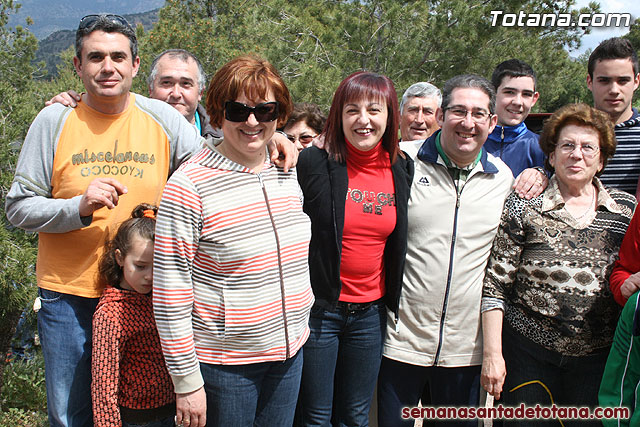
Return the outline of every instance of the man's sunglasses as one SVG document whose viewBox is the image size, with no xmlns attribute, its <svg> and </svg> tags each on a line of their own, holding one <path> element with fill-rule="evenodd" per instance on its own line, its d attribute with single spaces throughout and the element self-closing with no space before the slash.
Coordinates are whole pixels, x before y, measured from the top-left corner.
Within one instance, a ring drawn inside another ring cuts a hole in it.
<svg viewBox="0 0 640 427">
<path fill-rule="evenodd" d="M 98 19 L 105 18 L 109 21 L 115 24 L 124 26 L 132 30 L 133 30 L 131 26 L 127 20 L 123 17 L 119 15 L 113 14 L 91 14 L 87 15 L 81 19 L 77 30 L 83 30 L 92 26 Z"/>
<path fill-rule="evenodd" d="M 272 102 L 260 103 L 254 107 L 250 107 L 242 103 L 234 101 L 226 101 L 224 106 L 225 110 L 225 119 L 232 122 L 245 122 L 249 118 L 250 114 L 254 114 L 255 118 L 258 122 L 270 122 L 276 120 L 279 114 L 279 103 L 276 101 Z"/>
</svg>

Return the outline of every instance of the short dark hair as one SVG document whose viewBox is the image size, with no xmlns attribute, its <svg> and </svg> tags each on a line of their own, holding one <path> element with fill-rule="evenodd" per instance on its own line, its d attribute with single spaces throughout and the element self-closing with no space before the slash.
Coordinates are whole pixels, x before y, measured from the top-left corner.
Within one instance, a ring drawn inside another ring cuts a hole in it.
<svg viewBox="0 0 640 427">
<path fill-rule="evenodd" d="M 295 103 L 291 114 L 284 128 L 291 126 L 298 122 L 302 121 L 311 128 L 318 134 L 322 133 L 326 122 L 326 116 L 316 104 L 308 103 Z"/>
<path fill-rule="evenodd" d="M 588 61 L 588 73 L 591 79 L 593 79 L 593 73 L 598 61 L 614 59 L 627 59 L 631 60 L 634 76 L 638 74 L 638 59 L 637 54 L 630 41 L 626 39 L 618 37 L 614 37 L 605 40 L 596 47 L 591 54 Z"/>
<path fill-rule="evenodd" d="M 496 93 L 492 84 L 485 78 L 481 76 L 473 74 L 457 75 L 450 79 L 444 84 L 442 92 L 443 94 L 442 109 L 449 107 L 453 90 L 459 88 L 473 88 L 481 90 L 489 97 L 489 111 L 491 114 L 495 114 Z"/>
<path fill-rule="evenodd" d="M 149 75 L 147 79 L 148 88 L 153 89 L 154 82 L 158 72 L 157 64 L 165 56 L 179 59 L 186 64 L 191 59 L 196 63 L 198 70 L 198 78 L 197 82 L 199 91 L 202 92 L 206 86 L 206 75 L 202 65 L 196 56 L 188 51 L 183 49 L 169 49 L 164 51 L 155 57 L 151 65 Z"/>
<path fill-rule="evenodd" d="M 367 99 L 379 99 L 386 105 L 388 116 L 385 131 L 382 137 L 382 148 L 389 153 L 391 164 L 395 163 L 399 151 L 398 142 L 399 114 L 397 93 L 391 79 L 383 75 L 364 71 L 360 71 L 350 75 L 341 82 L 335 92 L 330 109 L 324 133 L 327 150 L 333 158 L 339 161 L 346 161 L 347 155 L 347 149 L 342 120 L 342 113 L 346 103 Z"/>
<path fill-rule="evenodd" d="M 537 84 L 537 77 L 532 67 L 524 61 L 517 59 L 509 59 L 497 65 L 491 77 L 491 81 L 496 91 L 497 91 L 502 82 L 505 77 L 530 77 L 533 79 L 534 87 L 534 91 Z"/>
<path fill-rule="evenodd" d="M 80 25 L 77 30 L 75 44 L 76 57 L 81 61 L 81 56 L 82 44 L 85 37 L 95 31 L 103 31 L 109 33 L 121 33 L 129 39 L 130 48 L 132 56 L 134 62 L 138 54 L 138 46 L 136 34 L 132 26 L 121 16 L 107 14 L 100 14 L 98 15 L 88 15 L 96 19 L 90 25 L 84 26 Z M 112 19 L 115 16 L 119 19 Z M 87 18 L 86 16 L 83 20 Z M 82 19 L 80 23 L 82 24 Z"/>
<path fill-rule="evenodd" d="M 556 111 L 550 118 L 546 120 L 543 129 L 539 142 L 541 148 L 546 157 L 545 162 L 545 167 L 553 173 L 554 169 L 549 162 L 549 154 L 555 150 L 561 130 L 566 126 L 572 124 L 592 128 L 599 134 L 600 153 L 603 164 L 602 170 L 595 175 L 599 176 L 606 166 L 608 161 L 615 154 L 616 144 L 614 126 L 608 114 L 582 103 L 565 105 Z"/>
<path fill-rule="evenodd" d="M 119 227 L 114 237 L 106 244 L 104 252 L 100 259 L 98 268 L 100 277 L 103 282 L 112 286 L 118 287 L 124 277 L 123 271 L 116 259 L 116 250 L 119 250 L 122 256 L 125 257 L 131 246 L 132 238 L 135 236 L 154 241 L 155 237 L 155 228 L 156 222 L 155 218 L 158 208 L 153 205 L 143 203 L 135 207 L 131 214 L 131 217 L 122 223 Z"/>
</svg>

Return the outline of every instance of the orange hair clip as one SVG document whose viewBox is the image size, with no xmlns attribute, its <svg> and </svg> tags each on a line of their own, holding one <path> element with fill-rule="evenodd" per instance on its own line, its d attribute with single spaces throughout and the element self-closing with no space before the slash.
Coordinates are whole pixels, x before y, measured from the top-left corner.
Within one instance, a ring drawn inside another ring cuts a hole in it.
<svg viewBox="0 0 640 427">
<path fill-rule="evenodd" d="M 151 209 L 147 209 L 143 211 L 143 216 L 147 218 L 156 219 L 156 217 L 155 212 Z"/>
</svg>

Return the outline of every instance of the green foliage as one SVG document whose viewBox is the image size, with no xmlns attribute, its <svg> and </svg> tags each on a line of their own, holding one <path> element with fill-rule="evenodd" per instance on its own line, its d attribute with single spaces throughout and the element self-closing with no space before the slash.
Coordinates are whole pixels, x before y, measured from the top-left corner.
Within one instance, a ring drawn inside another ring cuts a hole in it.
<svg viewBox="0 0 640 427">
<path fill-rule="evenodd" d="M 3 273 L 0 277 L 0 320 L 14 312 L 30 305 L 35 297 L 35 289 L 29 290 L 35 283 L 35 277 L 34 273 L 36 252 L 34 245 L 35 241 L 34 236 L 13 230 L 4 225 L 0 230 L 0 254 L 0 269 Z"/>
<path fill-rule="evenodd" d="M 190 50 L 200 58 L 209 75 L 213 74 L 220 66 L 237 55 L 254 52 L 264 56 L 278 68 L 296 101 L 314 102 L 327 108 L 337 84 L 350 73 L 363 69 L 386 74 L 393 80 L 400 95 L 405 88 L 417 81 L 429 81 L 439 86 L 454 75 L 472 72 L 489 77 L 495 65 L 508 58 L 517 57 L 530 63 L 539 73 L 539 89 L 542 94 L 537 111 L 550 111 L 568 100 L 590 101 L 584 83 L 584 64 L 571 58 L 565 49 L 578 47 L 581 36 L 590 30 L 577 27 L 507 27 L 491 25 L 491 10 L 500 10 L 506 13 L 529 13 L 550 14 L 569 13 L 573 0 L 548 1 L 526 0 L 494 0 L 467 2 L 456 0 L 326 0 L 320 1 L 250 0 L 243 2 L 228 0 L 168 0 L 154 28 L 140 37 L 141 57 L 145 58 L 141 74 L 145 77 L 152 58 L 164 49 L 178 47 Z M 571 14 L 599 11 L 599 5 L 593 3 Z M 145 88 L 141 78 L 137 84 Z"/>
<path fill-rule="evenodd" d="M 9 408 L 8 411 L 0 413 L 0 427 L 47 427 L 49 424 L 46 415 L 32 410 L 26 410 L 14 408 Z"/>
<path fill-rule="evenodd" d="M 629 40 L 632 44 L 636 52 L 640 52 L 640 18 L 636 18 L 635 22 L 630 26 L 629 32 L 623 37 Z M 640 94 L 636 91 L 633 98 L 633 106 L 640 107 L 639 98 L 640 100 Z"/>
<path fill-rule="evenodd" d="M 24 307 L 29 306 L 35 295 L 35 282 L 34 272 L 36 251 L 34 236 L 15 229 L 8 224 L 4 210 L 4 201 L 12 179 L 19 148 L 28 127 L 39 109 L 33 100 L 34 80 L 39 70 L 31 65 L 38 42 L 31 33 L 21 27 L 11 28 L 7 27 L 8 16 L 17 10 L 18 6 L 11 0 L 0 0 L 0 94 L 0 175 L 0 355 L 6 354 L 16 323 Z M 0 379 L 4 366 L 4 357 L 0 361 Z"/>
<path fill-rule="evenodd" d="M 640 51 L 640 16 L 632 24 L 629 29 L 629 33 L 624 36 L 623 37 L 629 40 L 632 44 L 636 51 L 636 52 Z"/>
<path fill-rule="evenodd" d="M 44 374 L 44 361 L 41 352 L 37 351 L 31 360 L 15 361 L 7 365 L 4 375 L 4 385 L 1 396 L 2 407 L 7 408 L 5 413 L 0 414 L 0 427 L 22 425 L 32 427 L 46 422 L 46 396 Z M 7 421 L 11 419 L 21 420 L 22 418 L 41 422 L 28 424 L 11 424 Z"/>
<path fill-rule="evenodd" d="M 58 64 L 55 78 L 51 80 L 44 80 L 37 84 L 35 97 L 39 100 L 39 108 L 44 107 L 44 100 L 48 100 L 54 95 L 72 89 L 79 93 L 83 92 L 83 85 L 75 70 L 73 63 L 73 59 L 75 52 L 73 45 L 59 54 L 60 60 Z"/>
</svg>

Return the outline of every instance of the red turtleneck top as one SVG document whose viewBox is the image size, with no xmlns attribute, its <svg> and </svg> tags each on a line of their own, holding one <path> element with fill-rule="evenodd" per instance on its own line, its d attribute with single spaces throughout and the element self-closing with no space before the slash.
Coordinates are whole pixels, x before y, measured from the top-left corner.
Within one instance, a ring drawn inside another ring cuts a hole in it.
<svg viewBox="0 0 640 427">
<path fill-rule="evenodd" d="M 342 253 L 340 271 L 342 286 L 339 300 L 345 302 L 364 303 L 374 301 L 384 296 L 385 292 L 384 251 L 387 239 L 394 229 L 396 222 L 395 189 L 388 152 L 383 149 L 381 142 L 374 148 L 366 152 L 356 149 L 347 141 L 348 154 L 347 159 L 348 180 L 349 184 L 345 205 L 345 219 L 342 243 Z"/>
</svg>

